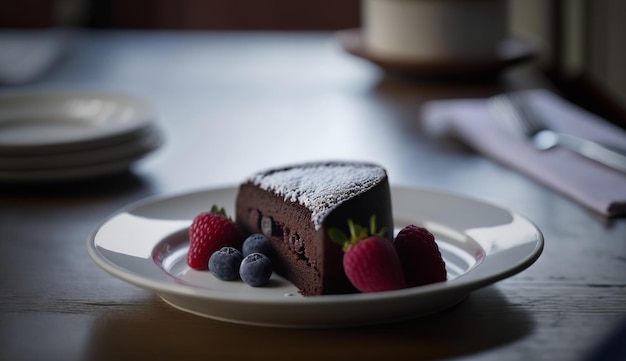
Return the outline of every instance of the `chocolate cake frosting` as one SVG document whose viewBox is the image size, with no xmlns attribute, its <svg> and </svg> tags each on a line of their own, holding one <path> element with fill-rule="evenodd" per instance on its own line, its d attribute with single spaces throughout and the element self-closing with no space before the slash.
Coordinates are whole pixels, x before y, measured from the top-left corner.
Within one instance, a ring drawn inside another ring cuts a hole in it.
<svg viewBox="0 0 626 361">
<path fill-rule="evenodd" d="M 367 226 L 371 216 L 375 214 L 379 228 L 385 228 L 387 238 L 392 239 L 393 226 L 389 183 L 385 169 L 376 164 L 357 162 L 320 162 L 295 165 L 263 171 L 252 176 L 241 184 L 236 202 L 236 222 L 246 233 L 263 233 L 269 238 L 275 251 L 273 261 L 276 272 L 292 282 L 305 296 L 356 292 L 344 274 L 342 263 L 343 252 L 340 245 L 333 243 L 328 236 L 328 229 L 335 226 L 348 234 L 347 220 L 351 219 L 356 223 Z"/>
</svg>

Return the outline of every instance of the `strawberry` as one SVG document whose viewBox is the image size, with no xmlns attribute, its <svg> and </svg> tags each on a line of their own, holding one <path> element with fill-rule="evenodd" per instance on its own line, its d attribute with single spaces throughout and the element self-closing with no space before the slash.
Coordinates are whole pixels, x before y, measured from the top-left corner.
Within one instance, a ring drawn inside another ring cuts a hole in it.
<svg viewBox="0 0 626 361">
<path fill-rule="evenodd" d="M 224 209 L 213 206 L 209 212 L 205 212 L 200 214 L 195 217 L 189 229 L 189 234 L 190 244 L 187 256 L 187 263 L 192 269 L 204 270 L 208 269 L 208 262 L 211 255 L 223 247 L 233 247 L 239 249 L 243 241 L 243 236 L 241 232 L 234 222 L 227 216 Z"/>
<path fill-rule="evenodd" d="M 400 261 L 391 241 L 383 237 L 384 229 L 376 233 L 375 216 L 371 216 L 369 230 L 348 220 L 348 224 L 350 232 L 350 238 L 336 228 L 329 229 L 329 237 L 336 243 L 342 245 L 344 250 L 343 263 L 344 270 L 347 277 L 356 289 L 362 292 L 377 292 L 400 289 L 406 287 Z"/>
<path fill-rule="evenodd" d="M 446 274 L 445 262 L 442 257 L 434 237 L 432 233 L 425 228 L 414 225 L 410 225 L 405 227 L 399 232 L 394 241 L 394 246 L 402 264 L 405 278 L 409 287 L 418 286 L 438 282 L 445 281 L 447 277 Z"/>
</svg>

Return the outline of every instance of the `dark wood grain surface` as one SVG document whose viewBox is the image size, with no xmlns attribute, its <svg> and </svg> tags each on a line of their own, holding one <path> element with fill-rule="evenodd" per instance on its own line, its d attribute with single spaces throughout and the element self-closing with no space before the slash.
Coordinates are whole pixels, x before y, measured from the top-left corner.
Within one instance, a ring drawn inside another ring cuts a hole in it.
<svg viewBox="0 0 626 361">
<path fill-rule="evenodd" d="M 430 138 L 421 128 L 418 110 L 429 99 L 488 96 L 507 88 L 532 85 L 532 79 L 515 71 L 497 81 L 463 82 L 410 81 L 388 76 L 372 65 L 344 53 L 331 33 L 251 33 L 79 32 L 69 53 L 47 74 L 34 83 L 1 88 L 1 92 L 49 89 L 96 89 L 130 93 L 151 101 L 158 111 L 157 123 L 167 138 L 163 147 L 124 173 L 86 182 L 33 187 L 11 184 L 0 184 L 0 360 L 87 360 L 230 359 L 323 360 L 328 359 L 583 360 L 626 316 L 626 223 L 624 219 L 606 220 L 522 175 L 478 155 L 455 141 Z M 545 235 L 545 250 L 537 262 L 524 272 L 472 293 L 464 302 L 442 313 L 400 323 L 344 329 L 276 329 L 230 324 L 186 314 L 167 305 L 151 291 L 135 287 L 104 272 L 91 261 L 86 250 L 86 239 L 108 216 L 132 202 L 151 196 L 235 184 L 256 170 L 284 163 L 329 158 L 371 160 L 386 166 L 392 183 L 451 191 L 510 208 L 532 219 Z"/>
</svg>

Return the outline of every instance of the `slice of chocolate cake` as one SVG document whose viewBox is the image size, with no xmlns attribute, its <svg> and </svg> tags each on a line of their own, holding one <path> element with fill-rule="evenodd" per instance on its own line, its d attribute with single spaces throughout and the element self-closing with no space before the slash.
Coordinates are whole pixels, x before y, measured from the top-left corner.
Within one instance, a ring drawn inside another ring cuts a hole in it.
<svg viewBox="0 0 626 361">
<path fill-rule="evenodd" d="M 343 252 L 341 246 L 332 242 L 328 236 L 328 229 L 335 226 L 348 234 L 347 220 L 352 219 L 355 223 L 367 226 L 372 215 L 376 216 L 378 228 L 385 228 L 387 238 L 392 239 L 393 225 L 389 184 L 385 169 L 375 164 L 355 162 L 323 162 L 319 163 L 308 163 L 269 170 L 255 174 L 240 185 L 236 203 L 236 223 L 248 233 L 264 233 L 270 240 L 276 253 L 273 259 L 275 271 L 292 282 L 304 296 L 356 292 L 344 274 L 342 263 Z"/>
</svg>

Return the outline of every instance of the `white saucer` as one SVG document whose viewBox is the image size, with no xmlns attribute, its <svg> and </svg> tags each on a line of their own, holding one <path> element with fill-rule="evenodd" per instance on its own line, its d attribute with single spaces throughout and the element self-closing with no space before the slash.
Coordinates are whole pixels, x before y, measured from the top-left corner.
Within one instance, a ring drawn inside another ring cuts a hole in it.
<svg viewBox="0 0 626 361">
<path fill-rule="evenodd" d="M 494 51 L 493 56 L 477 59 L 397 59 L 375 54 L 366 46 L 361 29 L 338 30 L 336 37 L 340 45 L 346 52 L 370 62 L 385 70 L 413 76 L 440 77 L 457 77 L 483 75 L 493 75 L 508 67 L 533 59 L 538 52 L 537 45 L 530 40 L 514 38 L 504 40 Z"/>
<path fill-rule="evenodd" d="M 149 126 L 153 120 L 154 115 L 152 107 L 146 102 L 137 98 L 122 94 L 95 92 L 81 92 L 51 91 L 35 93 L 7 94 L 0 95 L 0 154 L 47 154 L 51 152 L 62 152 L 80 150 L 97 147 L 117 142 Z"/>
<path fill-rule="evenodd" d="M 214 204 L 223 206 L 233 215 L 237 186 L 148 199 L 131 205 L 107 219 L 90 237 L 87 245 L 89 254 L 96 264 L 113 275 L 141 287 L 154 291 L 170 305 L 187 312 L 224 321 L 247 324 L 284 327 L 333 327 L 386 322 L 417 317 L 445 309 L 464 299 L 471 291 L 511 276 L 529 267 L 541 254 L 543 247 L 543 235 L 527 218 L 501 208 L 457 195 L 421 189 L 392 187 L 393 209 L 396 229 L 412 223 L 428 227 L 435 234 L 446 263 L 449 281 L 420 287 L 377 293 L 302 297 L 292 284 L 274 274 L 268 287 L 254 288 L 239 281 L 225 282 L 216 279 L 208 272 L 189 269 L 185 260 L 188 246 L 187 229 L 193 217 Z"/>
</svg>

